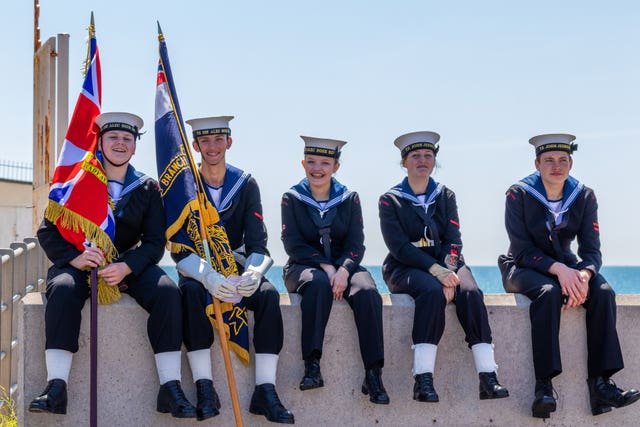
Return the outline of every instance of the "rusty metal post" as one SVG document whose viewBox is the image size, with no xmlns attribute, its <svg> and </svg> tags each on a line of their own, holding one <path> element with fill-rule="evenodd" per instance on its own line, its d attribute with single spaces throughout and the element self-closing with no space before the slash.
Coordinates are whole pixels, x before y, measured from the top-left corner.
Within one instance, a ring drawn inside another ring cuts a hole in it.
<svg viewBox="0 0 640 427">
<path fill-rule="evenodd" d="M 69 114 L 69 92 L 68 88 L 69 78 L 69 34 L 62 33 L 57 35 L 57 55 L 56 59 L 57 69 L 56 97 L 57 103 L 56 140 L 56 157 L 59 157 L 64 141 L 68 124 Z"/>
<path fill-rule="evenodd" d="M 52 116 L 54 119 L 55 99 L 55 84 L 55 38 L 48 39 L 34 55 L 34 99 L 33 140 L 33 196 L 32 229 L 34 235 L 42 218 L 47 204 L 50 181 L 52 177 L 55 163 L 55 155 Z"/>
<path fill-rule="evenodd" d="M 38 51 L 41 47 L 40 38 L 39 19 L 39 15 L 40 9 L 38 0 L 34 0 L 34 53 Z"/>
</svg>

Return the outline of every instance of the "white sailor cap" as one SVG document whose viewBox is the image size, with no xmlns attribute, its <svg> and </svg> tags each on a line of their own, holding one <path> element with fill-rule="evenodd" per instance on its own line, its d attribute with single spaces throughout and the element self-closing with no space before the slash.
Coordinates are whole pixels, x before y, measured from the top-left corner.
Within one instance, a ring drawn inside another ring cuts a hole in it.
<svg viewBox="0 0 640 427">
<path fill-rule="evenodd" d="M 535 136 L 528 140 L 535 148 L 536 156 L 537 156 L 544 152 L 551 151 L 564 151 L 571 154 L 578 149 L 578 145 L 573 143 L 576 138 L 575 136 L 570 134 L 557 133 L 555 134 L 544 134 Z"/>
<path fill-rule="evenodd" d="M 431 149 L 437 155 L 439 148 L 438 142 L 441 136 L 438 133 L 430 131 L 418 131 L 404 134 L 395 139 L 394 144 L 401 152 L 402 159 L 410 152 L 419 149 Z"/>
<path fill-rule="evenodd" d="M 346 141 L 306 136 L 300 136 L 305 143 L 304 154 L 325 156 L 339 159 L 342 147 L 347 143 Z"/>
<path fill-rule="evenodd" d="M 140 138 L 140 131 L 143 125 L 143 119 L 134 114 L 123 112 L 107 112 L 98 115 L 95 120 L 96 124 L 100 127 L 100 135 L 108 131 L 115 130 L 123 130 L 132 133 L 136 138 Z"/>
<path fill-rule="evenodd" d="M 221 134 L 230 135 L 231 131 L 228 123 L 235 117 L 233 116 L 218 116 L 216 117 L 210 117 L 191 119 L 186 121 L 192 128 L 194 140 L 195 139 L 200 136 L 213 135 L 217 135 Z"/>
</svg>

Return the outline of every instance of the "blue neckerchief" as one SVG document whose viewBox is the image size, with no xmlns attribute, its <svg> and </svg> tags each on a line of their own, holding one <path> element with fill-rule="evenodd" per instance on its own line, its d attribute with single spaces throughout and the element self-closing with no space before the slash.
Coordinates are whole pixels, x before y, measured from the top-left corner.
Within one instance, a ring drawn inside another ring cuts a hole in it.
<svg viewBox="0 0 640 427">
<path fill-rule="evenodd" d="M 229 164 L 226 165 L 226 170 L 222 189 L 220 205 L 215 207 L 220 213 L 225 211 L 232 205 L 233 199 L 239 192 L 243 186 L 251 176 L 251 174 Z M 208 198 L 210 198 L 210 196 L 207 191 Z"/>
<path fill-rule="evenodd" d="M 578 196 L 584 188 L 584 184 L 581 183 L 576 179 L 571 176 L 569 176 L 565 182 L 563 189 L 562 202 L 559 212 L 555 212 L 551 207 L 539 172 L 537 171 L 517 182 L 516 184 L 522 188 L 528 193 L 535 198 L 549 210 L 554 216 L 558 216 L 567 212 Z"/>
<path fill-rule="evenodd" d="M 150 178 L 143 173 L 136 171 L 134 167 L 130 164 L 129 164 L 126 171 L 124 183 L 119 183 L 122 184 L 122 189 L 117 199 L 113 198 L 110 193 L 109 196 L 113 203 L 117 206 L 119 205 L 120 201 L 124 199 L 126 195 L 130 193 L 140 186 Z M 113 180 L 110 182 L 118 182 Z"/>
<path fill-rule="evenodd" d="M 125 177 L 125 180 L 123 184 L 123 189 L 119 199 L 121 199 L 127 194 L 131 192 L 148 180 L 150 178 L 142 172 L 139 172 L 129 163 Z"/>
<path fill-rule="evenodd" d="M 302 179 L 299 183 L 290 188 L 287 193 L 291 195 L 305 204 L 319 211 L 321 217 L 332 208 L 337 206 L 349 197 L 352 192 L 345 186 L 332 177 L 330 191 L 329 199 L 323 209 L 311 194 L 310 185 L 307 178 Z"/>
<path fill-rule="evenodd" d="M 391 188 L 388 192 L 406 200 L 417 206 L 421 206 L 426 212 L 430 205 L 434 203 L 436 198 L 437 198 L 445 187 L 444 185 L 436 182 L 433 178 L 429 177 L 429 181 L 427 187 L 425 201 L 424 203 L 419 200 L 409 185 L 407 176 L 405 177 L 401 183 Z"/>
</svg>

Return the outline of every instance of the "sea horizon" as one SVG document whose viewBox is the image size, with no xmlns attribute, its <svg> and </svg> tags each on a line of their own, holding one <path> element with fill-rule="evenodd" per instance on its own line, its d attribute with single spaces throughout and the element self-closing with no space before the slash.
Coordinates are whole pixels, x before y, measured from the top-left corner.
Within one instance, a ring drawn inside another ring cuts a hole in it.
<svg viewBox="0 0 640 427">
<path fill-rule="evenodd" d="M 608 265 L 601 268 L 600 273 L 605 277 L 616 293 L 621 294 L 640 294 L 640 265 Z M 485 294 L 494 294 L 505 293 L 502 283 L 501 276 L 497 266 L 485 265 L 478 265 L 474 266 L 469 266 L 479 286 Z M 283 265 L 274 266 L 270 268 L 266 275 L 269 281 L 282 293 L 287 293 L 282 277 Z M 382 277 L 381 265 L 363 265 L 371 274 L 381 294 L 389 294 L 390 292 Z M 169 275 L 177 283 L 178 277 L 175 265 L 165 264 L 160 265 Z"/>
</svg>

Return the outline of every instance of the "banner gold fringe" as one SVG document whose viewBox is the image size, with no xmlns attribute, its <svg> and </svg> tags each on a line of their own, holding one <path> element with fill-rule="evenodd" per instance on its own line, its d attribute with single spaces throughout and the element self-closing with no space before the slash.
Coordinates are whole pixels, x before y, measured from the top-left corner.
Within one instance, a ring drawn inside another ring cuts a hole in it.
<svg viewBox="0 0 640 427">
<path fill-rule="evenodd" d="M 78 214 L 68 209 L 56 202 L 50 200 L 45 211 L 45 218 L 51 222 L 61 227 L 77 233 L 81 231 L 87 240 L 96 244 L 103 252 L 108 264 L 119 255 L 113 243 L 107 234 L 97 225 Z M 109 304 L 120 299 L 121 295 L 118 286 L 108 286 L 103 278 L 99 278 L 98 283 L 98 304 Z"/>
<path fill-rule="evenodd" d="M 224 331 L 227 343 L 236 354 L 241 362 L 247 367 L 250 363 L 250 357 L 249 353 L 246 349 L 234 342 L 229 340 L 230 336 L 230 329 L 228 324 L 224 322 Z M 215 316 L 213 304 L 209 304 L 206 308 L 206 313 L 212 324 L 220 335 L 220 332 L 214 319 Z M 221 313 L 225 314 L 224 313 L 233 309 L 233 305 L 232 303 L 220 301 L 221 305 Z"/>
</svg>

